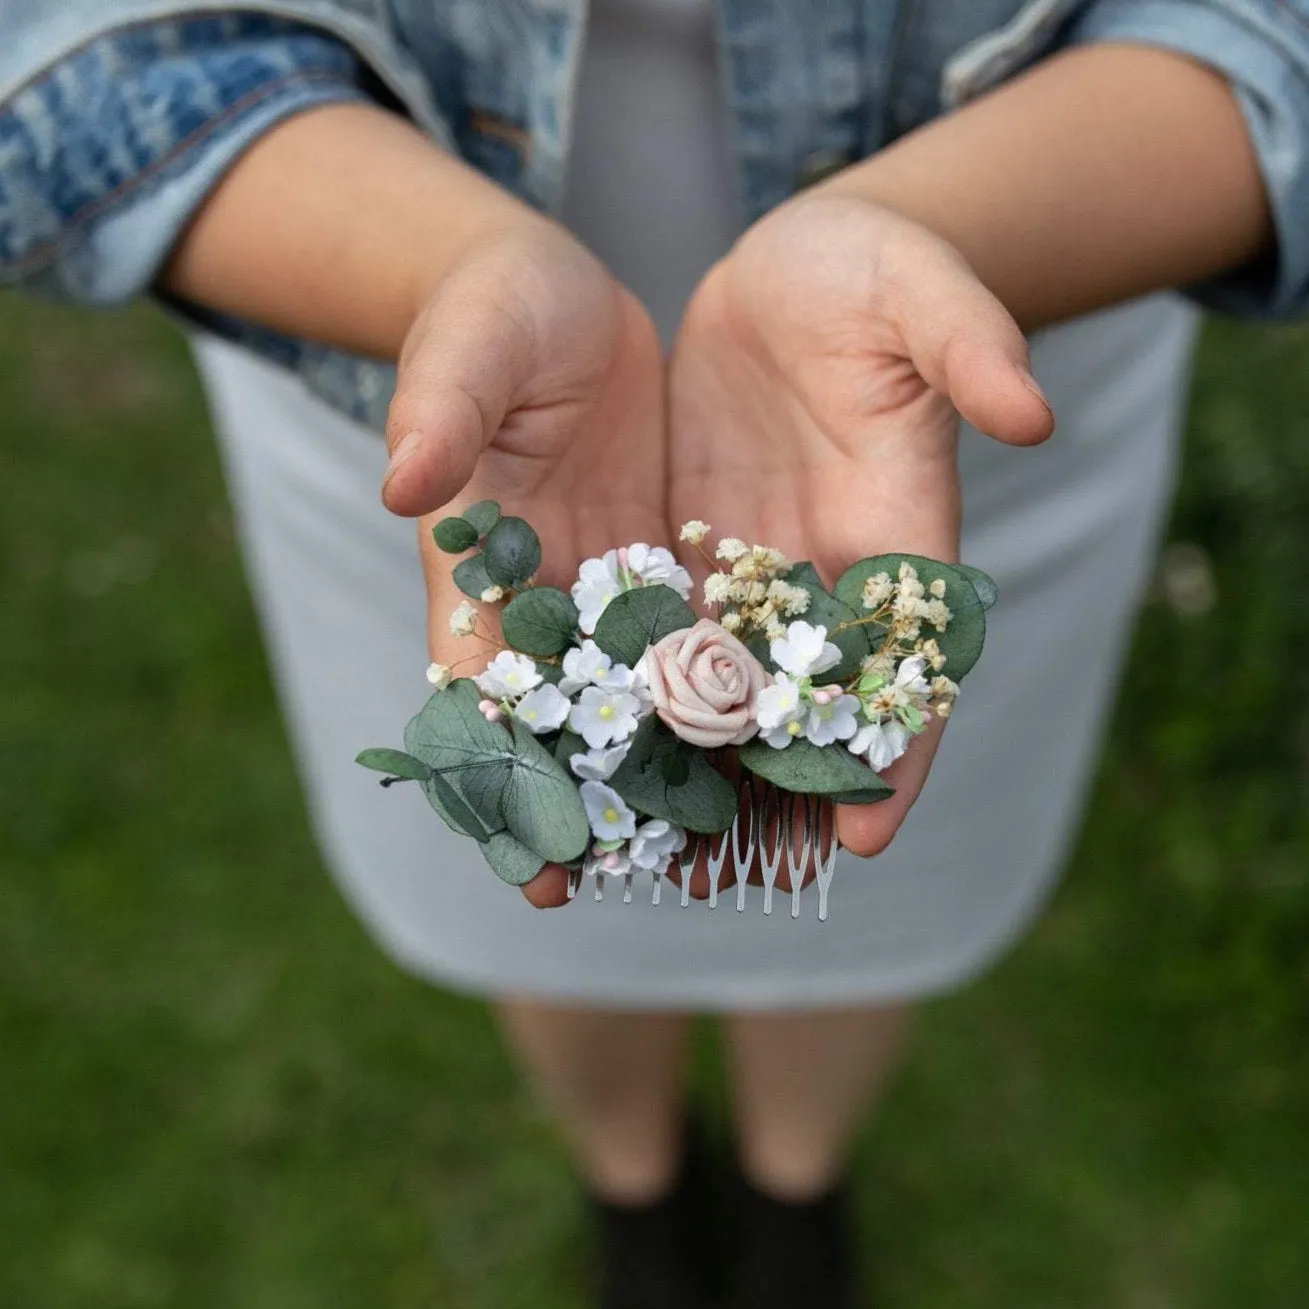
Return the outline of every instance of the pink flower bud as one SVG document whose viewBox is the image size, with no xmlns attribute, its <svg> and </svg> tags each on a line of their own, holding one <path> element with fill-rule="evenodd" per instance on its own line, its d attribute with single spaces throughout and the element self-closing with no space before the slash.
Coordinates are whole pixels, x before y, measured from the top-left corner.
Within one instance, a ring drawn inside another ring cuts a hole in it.
<svg viewBox="0 0 1309 1309">
<path fill-rule="evenodd" d="M 617 551 L 617 560 L 619 567 L 626 571 L 629 567 L 629 557 L 627 547 L 620 547 Z"/>
<path fill-rule="evenodd" d="M 833 697 L 829 691 L 820 688 L 813 691 L 812 696 L 814 702 L 819 705 L 828 705 Z"/>
<path fill-rule="evenodd" d="M 607 870 L 611 871 L 615 869 L 619 866 L 620 862 L 617 852 L 611 852 L 606 853 L 603 862 L 603 867 Z"/>
<path fill-rule="evenodd" d="M 478 708 L 488 722 L 495 723 L 503 720 L 503 713 L 500 707 L 492 701 L 488 699 L 484 699 L 478 703 Z"/>
</svg>

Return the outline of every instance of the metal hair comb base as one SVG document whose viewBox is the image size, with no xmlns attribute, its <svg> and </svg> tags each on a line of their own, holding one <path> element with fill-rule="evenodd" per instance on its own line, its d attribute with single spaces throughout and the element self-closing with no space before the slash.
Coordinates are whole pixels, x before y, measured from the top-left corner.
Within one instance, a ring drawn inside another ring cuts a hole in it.
<svg viewBox="0 0 1309 1309">
<path fill-rule="evenodd" d="M 690 905 L 692 875 L 698 867 L 707 870 L 709 883 L 707 903 L 714 910 L 734 881 L 737 912 L 745 912 L 749 874 L 757 872 L 763 883 L 763 914 L 771 915 L 775 890 L 784 862 L 790 888 L 791 918 L 800 918 L 803 889 L 811 879 L 818 885 L 817 919 L 826 921 L 838 847 L 832 803 L 820 797 L 785 792 L 748 774 L 742 778 L 739 789 L 740 807 L 732 826 L 721 834 L 710 836 L 691 835 L 679 858 L 681 907 Z M 660 905 L 665 874 L 653 872 L 650 904 Z M 569 872 L 568 899 L 577 897 L 584 876 L 580 868 Z M 623 873 L 623 904 L 633 903 L 635 872 Z M 596 873 L 594 899 L 603 901 L 606 877 Z M 730 855 L 730 878 L 723 879 Z"/>
</svg>

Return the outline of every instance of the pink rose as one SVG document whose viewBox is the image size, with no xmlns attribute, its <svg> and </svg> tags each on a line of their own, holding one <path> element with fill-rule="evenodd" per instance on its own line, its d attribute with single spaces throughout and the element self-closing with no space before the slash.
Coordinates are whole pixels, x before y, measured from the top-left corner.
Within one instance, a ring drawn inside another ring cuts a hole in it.
<svg viewBox="0 0 1309 1309">
<path fill-rule="evenodd" d="M 756 734 L 758 726 L 754 719 L 757 696 L 769 680 L 762 665 L 737 638 L 709 619 L 702 619 L 691 628 L 673 632 L 648 649 L 644 661 L 651 693 L 658 716 L 680 738 L 703 749 L 743 744 Z"/>
</svg>

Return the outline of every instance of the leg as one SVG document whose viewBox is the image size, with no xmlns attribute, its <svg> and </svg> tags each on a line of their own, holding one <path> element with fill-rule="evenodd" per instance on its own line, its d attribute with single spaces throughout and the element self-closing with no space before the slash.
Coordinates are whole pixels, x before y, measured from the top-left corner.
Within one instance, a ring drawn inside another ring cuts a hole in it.
<svg viewBox="0 0 1309 1309">
<path fill-rule="evenodd" d="M 516 999 L 499 1006 L 500 1018 L 509 1040 L 556 1119 L 592 1192 L 606 1201 L 626 1205 L 643 1205 L 662 1197 L 675 1183 L 681 1156 L 686 1034 L 690 1023 L 685 1015 L 569 1009 Z"/>
<path fill-rule="evenodd" d="M 897 1063 L 912 1010 L 906 1005 L 882 1008 L 731 1016 L 724 1023 L 742 1169 L 748 1181 L 766 1193 L 787 1201 L 804 1201 L 831 1190 L 841 1174 L 850 1139 L 885 1078 Z"/>
</svg>

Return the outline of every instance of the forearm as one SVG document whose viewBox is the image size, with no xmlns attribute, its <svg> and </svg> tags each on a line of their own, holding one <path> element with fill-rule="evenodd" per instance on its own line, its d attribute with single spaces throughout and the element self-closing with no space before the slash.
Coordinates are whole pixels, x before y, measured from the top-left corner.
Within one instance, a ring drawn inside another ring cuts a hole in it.
<svg viewBox="0 0 1309 1309">
<path fill-rule="evenodd" d="M 173 295 L 285 332 L 374 357 L 395 359 L 420 305 L 444 275 L 473 244 L 497 231 L 540 220 L 528 207 L 440 149 L 397 115 L 367 105 L 341 104 L 306 112 L 273 129 L 244 155 L 205 204 L 175 250 L 159 281 Z"/>
<path fill-rule="evenodd" d="M 885 151 L 824 184 L 828 189 L 865 196 L 923 224 L 958 247 L 1026 331 L 1159 288 L 1196 282 L 1267 253 L 1272 239 L 1267 200 L 1242 114 L 1225 80 L 1189 58 L 1128 44 L 1078 48 L 1049 60 L 1004 87 L 908 136 Z"/>
</svg>

